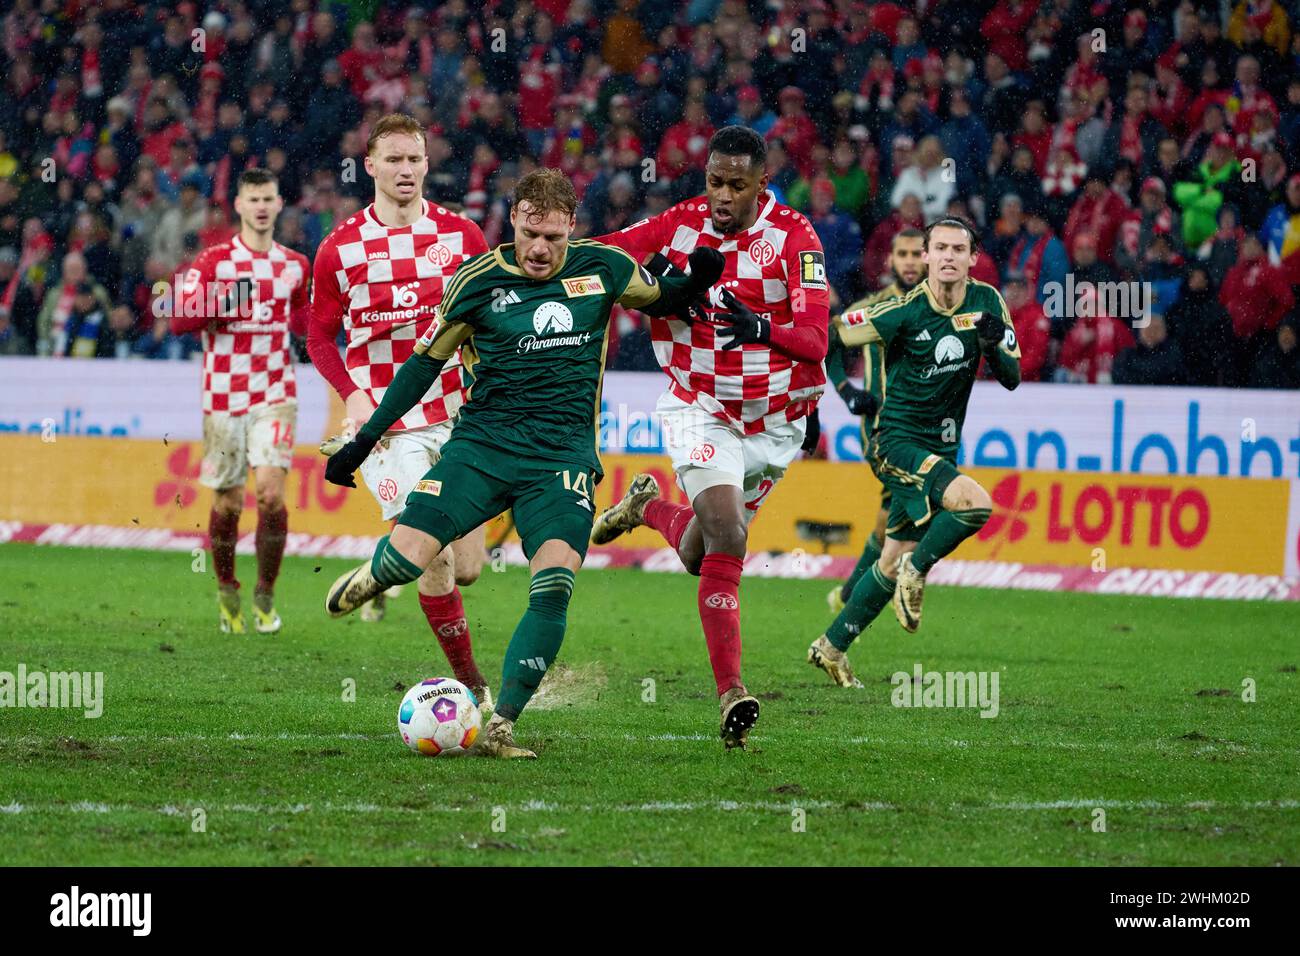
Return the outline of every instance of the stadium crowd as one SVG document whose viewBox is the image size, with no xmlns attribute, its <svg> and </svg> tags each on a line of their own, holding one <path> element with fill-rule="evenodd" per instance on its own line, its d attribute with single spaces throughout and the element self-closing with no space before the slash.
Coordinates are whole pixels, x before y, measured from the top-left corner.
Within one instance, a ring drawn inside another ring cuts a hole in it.
<svg viewBox="0 0 1300 956">
<path fill-rule="evenodd" d="M 329 230 L 371 200 L 362 154 L 370 126 L 390 110 L 409 111 L 429 130 L 428 198 L 457 207 L 480 224 L 490 245 L 509 240 L 507 198 L 518 176 L 539 164 L 565 169 L 581 196 L 579 236 L 611 232 L 702 192 L 706 143 L 716 127 L 741 122 L 767 138 L 772 192 L 809 216 L 825 248 L 829 278 L 843 303 L 885 284 L 890 240 L 899 229 L 955 214 L 977 223 L 984 252 L 975 275 L 1002 288 L 1021 340 L 1025 380 L 1300 388 L 1300 309 L 1300 0 L 1145 0 L 905 0 L 901 2 L 742 0 L 448 0 L 202 0 L 15 0 L 0 22 L 0 354 L 184 359 L 198 347 L 153 310 L 152 298 L 204 248 L 234 234 L 232 197 L 239 171 L 254 164 L 276 171 L 285 203 L 276 239 L 310 257 Z M 638 317 L 618 312 L 610 368 L 654 369 L 648 337 Z M 1150 294 L 1149 310 L 1116 310 L 1101 284 L 1133 281 Z"/>
</svg>

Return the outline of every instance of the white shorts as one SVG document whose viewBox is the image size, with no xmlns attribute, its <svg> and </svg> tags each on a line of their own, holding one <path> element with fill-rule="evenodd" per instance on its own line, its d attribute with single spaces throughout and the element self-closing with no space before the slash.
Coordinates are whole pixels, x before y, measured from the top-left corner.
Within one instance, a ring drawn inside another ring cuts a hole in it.
<svg viewBox="0 0 1300 956">
<path fill-rule="evenodd" d="M 264 405 L 241 415 L 214 412 L 205 414 L 203 422 L 203 439 L 204 451 L 199 480 L 203 486 L 216 489 L 243 487 L 247 481 L 249 467 L 273 466 L 288 469 L 292 463 L 297 403 L 291 400 L 272 405 Z"/>
<path fill-rule="evenodd" d="M 712 486 L 729 485 L 742 488 L 746 522 L 752 521 L 759 507 L 800 451 L 806 431 L 806 420 L 800 419 L 760 433 L 746 435 L 694 404 L 685 402 L 666 391 L 658 401 L 656 411 L 660 419 L 666 449 L 671 459 L 678 483 L 692 503 L 699 493 Z"/>
<path fill-rule="evenodd" d="M 417 483 L 439 459 L 442 447 L 450 436 L 452 429 L 452 422 L 442 422 L 435 425 L 395 432 L 382 438 L 359 468 L 363 480 L 380 505 L 383 520 L 391 520 L 399 516 L 405 508 L 406 498 Z"/>
</svg>

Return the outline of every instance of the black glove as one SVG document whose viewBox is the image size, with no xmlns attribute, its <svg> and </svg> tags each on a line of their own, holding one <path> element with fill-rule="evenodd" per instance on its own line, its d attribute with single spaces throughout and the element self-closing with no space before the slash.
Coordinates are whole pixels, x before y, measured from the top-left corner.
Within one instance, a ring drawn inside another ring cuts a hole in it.
<svg viewBox="0 0 1300 956">
<path fill-rule="evenodd" d="M 675 266 L 668 258 L 661 253 L 654 253 L 645 264 L 646 271 L 657 277 L 686 275 L 683 271 Z M 682 321 L 691 322 L 707 321 L 707 304 L 701 292 L 701 297 L 686 308 L 684 312 L 674 317 Z"/>
<path fill-rule="evenodd" d="M 801 448 L 802 452 L 811 453 L 816 451 L 820 440 L 821 432 L 818 409 L 814 408 L 806 418 L 806 433 Z"/>
<path fill-rule="evenodd" d="M 729 289 L 724 289 L 719 297 L 728 310 L 725 312 L 715 313 L 715 317 L 724 323 L 718 334 L 731 337 L 729 341 L 722 346 L 723 350 L 734 349 L 745 343 L 769 343 L 771 324 L 769 320 L 763 319 L 739 301 Z"/>
<path fill-rule="evenodd" d="M 711 247 L 698 247 L 690 253 L 688 260 L 693 288 L 702 295 L 720 280 L 725 268 L 725 258 L 721 252 Z"/>
<path fill-rule="evenodd" d="M 1003 339 L 1005 327 L 1001 317 L 989 312 L 982 312 L 975 326 L 980 347 L 985 352 L 989 351 L 996 347 Z"/>
<path fill-rule="evenodd" d="M 358 435 L 328 458 L 325 471 L 326 480 L 336 485 L 353 488 L 357 488 L 353 475 L 373 449 L 375 442 Z"/>
<path fill-rule="evenodd" d="M 866 390 L 858 388 L 846 380 L 837 390 L 844 401 L 851 414 L 873 418 L 878 408 L 878 401 L 872 393 Z"/>
</svg>

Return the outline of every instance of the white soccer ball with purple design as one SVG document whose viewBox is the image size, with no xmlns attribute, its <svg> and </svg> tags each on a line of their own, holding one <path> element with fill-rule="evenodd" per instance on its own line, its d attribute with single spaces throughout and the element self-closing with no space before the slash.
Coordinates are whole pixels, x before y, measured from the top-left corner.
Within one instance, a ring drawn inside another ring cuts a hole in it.
<svg viewBox="0 0 1300 956">
<path fill-rule="evenodd" d="M 411 687 L 402 700 L 398 715 L 398 730 L 405 744 L 413 751 L 430 756 L 462 754 L 472 746 L 480 731 L 481 715 L 477 699 L 466 686 L 451 678 L 431 678 Z"/>
</svg>

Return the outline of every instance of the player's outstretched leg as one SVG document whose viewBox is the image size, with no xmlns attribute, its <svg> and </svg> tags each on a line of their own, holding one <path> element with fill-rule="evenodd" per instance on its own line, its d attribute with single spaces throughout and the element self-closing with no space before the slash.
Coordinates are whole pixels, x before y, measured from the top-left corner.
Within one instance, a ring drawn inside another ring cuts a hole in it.
<svg viewBox="0 0 1300 956">
<path fill-rule="evenodd" d="M 883 489 L 881 497 L 881 506 L 873 529 L 869 536 L 862 553 L 849 576 L 842 585 L 828 594 L 827 600 L 832 615 L 838 615 L 848 601 L 857 583 L 870 567 L 876 563 L 882 552 L 886 533 L 891 502 L 891 495 L 889 489 Z"/>
<path fill-rule="evenodd" d="M 242 613 L 238 582 L 235 575 L 235 551 L 238 538 L 238 525 L 242 509 L 244 488 L 240 486 L 216 490 L 209 520 L 209 538 L 213 564 L 218 586 L 219 626 L 223 633 L 244 634 L 246 629 Z"/>
<path fill-rule="evenodd" d="M 342 617 L 358 608 L 391 585 L 409 583 L 419 578 L 424 568 L 403 555 L 390 541 L 390 535 L 380 539 L 372 559 L 341 575 L 331 586 L 326 597 L 325 608 L 332 617 Z M 441 549 L 437 542 L 429 536 L 424 536 L 434 544 L 434 553 Z"/>
<path fill-rule="evenodd" d="M 936 562 L 953 551 L 965 539 L 979 532 L 990 517 L 992 501 L 987 492 L 969 476 L 958 475 L 942 493 L 942 510 L 931 519 L 930 525 L 912 553 L 901 557 L 897 569 L 897 587 L 893 600 L 894 610 L 900 624 L 909 632 L 915 632 L 920 627 L 925 577 Z"/>
<path fill-rule="evenodd" d="M 573 589 L 575 574 L 568 567 L 550 566 L 537 569 L 531 579 L 528 606 L 513 634 L 506 651 L 499 698 L 496 711 L 486 728 L 480 745 L 474 752 L 486 756 L 506 758 L 536 758 L 536 753 L 516 744 L 513 738 L 514 723 L 536 691 L 549 666 L 554 663 L 562 644 L 567 623 L 567 608 Z"/>
<path fill-rule="evenodd" d="M 479 702 L 481 711 L 486 715 L 492 710 L 491 692 L 473 657 L 470 628 L 464 610 L 460 591 L 456 584 L 453 548 L 445 548 L 418 579 L 419 603 L 431 628 L 451 667 L 455 679 L 469 688 Z"/>
<path fill-rule="evenodd" d="M 255 538 L 255 548 L 258 570 L 258 580 L 254 595 L 254 626 L 258 633 L 276 633 L 282 628 L 282 621 L 274 606 L 274 587 L 281 565 L 287 537 L 288 514 L 283 499 L 285 470 L 272 466 L 261 466 L 255 470 L 258 518 Z"/>
<path fill-rule="evenodd" d="M 813 642 L 808 651 L 808 662 L 826 672 L 833 682 L 842 687 L 861 687 L 862 683 L 854 677 L 846 656 L 847 650 L 862 631 L 871 624 L 892 598 L 895 592 L 894 572 L 889 569 L 897 568 L 900 556 L 913 547 L 913 543 L 887 538 L 881 557 L 858 581 L 844 608 L 823 635 Z"/>
<path fill-rule="evenodd" d="M 660 489 L 657 480 L 651 475 L 642 473 L 635 476 L 621 500 L 603 511 L 594 521 L 591 538 L 592 544 L 603 545 L 645 523 L 644 512 L 649 503 L 658 499 Z"/>
</svg>

